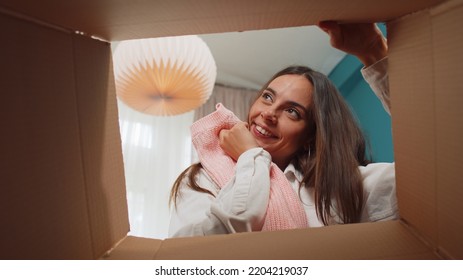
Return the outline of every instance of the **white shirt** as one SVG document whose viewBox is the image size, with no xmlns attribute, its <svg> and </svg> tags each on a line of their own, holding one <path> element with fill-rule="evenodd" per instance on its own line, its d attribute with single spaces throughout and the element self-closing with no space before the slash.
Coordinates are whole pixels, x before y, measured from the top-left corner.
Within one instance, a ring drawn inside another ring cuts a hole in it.
<svg viewBox="0 0 463 280">
<path fill-rule="evenodd" d="M 187 186 L 188 178 L 184 178 L 180 188 L 176 208 L 172 209 L 169 231 L 169 236 L 192 236 L 241 232 L 259 229 L 265 216 L 269 198 L 270 186 L 269 174 L 271 159 L 270 153 L 261 148 L 253 148 L 242 154 L 237 161 L 235 176 L 227 185 L 220 189 L 206 173 L 202 168 L 197 177 L 197 184 L 203 188 L 210 191 L 213 195 L 193 190 Z M 359 169 L 363 178 L 363 184 L 366 203 L 362 213 L 361 222 L 371 222 L 389 220 L 398 218 L 398 209 L 395 188 L 395 178 L 394 163 L 373 163 Z M 313 188 L 300 188 L 302 174 L 295 169 L 294 165 L 290 164 L 283 172 L 296 193 L 299 193 L 301 201 L 307 216 L 309 227 L 318 227 L 323 226 L 316 213 Z M 386 108 L 389 109 L 387 77 L 387 58 L 361 71 L 362 73 Z M 331 223 L 336 223 L 336 216 Z"/>
</svg>

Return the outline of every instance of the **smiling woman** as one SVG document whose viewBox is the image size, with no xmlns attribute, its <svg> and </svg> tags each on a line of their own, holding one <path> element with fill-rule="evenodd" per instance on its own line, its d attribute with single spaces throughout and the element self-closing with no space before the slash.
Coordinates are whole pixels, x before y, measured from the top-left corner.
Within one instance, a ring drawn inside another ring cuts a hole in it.
<svg viewBox="0 0 463 280">
<path fill-rule="evenodd" d="M 185 170 L 176 181 L 172 190 L 171 199 L 175 206 L 170 225 L 170 236 L 202 235 L 248 231 L 275 230 L 396 219 L 398 214 L 395 192 L 394 163 L 370 163 L 366 154 L 365 139 L 347 104 L 334 86 L 325 75 L 304 66 L 292 66 L 279 71 L 262 87 L 250 110 L 247 122 L 241 122 L 229 111 L 219 106 L 216 111 L 193 124 L 192 139 L 201 162 Z M 321 25 L 331 36 L 333 45 L 356 54 L 367 67 L 362 72 L 378 72 L 371 77 L 386 77 L 368 81 L 382 101 L 388 96 L 387 72 L 383 71 L 387 65 L 385 40 L 374 24 L 339 25 L 333 23 Z M 350 38 L 350 32 L 362 35 L 369 44 L 365 45 L 358 42 L 338 41 L 339 37 Z"/>
<path fill-rule="evenodd" d="M 308 109 L 311 103 L 313 88 L 309 80 L 297 74 L 289 74 L 279 76 L 272 80 L 267 87 L 263 90 L 261 95 L 252 106 L 249 113 L 249 117 L 250 131 L 256 141 L 256 147 L 260 146 L 272 155 L 272 161 L 277 164 L 280 169 L 284 170 L 293 156 L 307 140 L 309 124 L 310 123 Z"/>
</svg>

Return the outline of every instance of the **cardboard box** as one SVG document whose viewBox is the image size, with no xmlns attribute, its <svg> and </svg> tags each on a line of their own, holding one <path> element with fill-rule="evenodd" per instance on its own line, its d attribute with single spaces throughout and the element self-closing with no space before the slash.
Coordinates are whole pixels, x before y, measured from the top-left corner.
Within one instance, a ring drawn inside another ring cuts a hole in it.
<svg viewBox="0 0 463 280">
<path fill-rule="evenodd" d="M 463 166 L 463 149 L 460 142 L 463 137 L 463 85 L 460 80 L 463 75 L 463 36 L 460 29 L 463 24 L 463 1 L 416 0 L 412 1 L 371 0 L 293 1 L 271 0 L 263 2 L 243 0 L 229 1 L 135 1 L 73 0 L 64 1 L 0 0 L 0 79 L 1 101 L 0 174 L 1 178 L 0 219 L 2 227 L 0 254 L 2 259 L 346 259 L 463 259 L 463 202 L 463 188 L 460 177 Z M 347 225 L 310 229 L 157 240 L 126 236 L 129 231 L 122 157 L 110 48 L 106 41 L 173 35 L 212 33 L 308 25 L 328 19 L 350 22 L 361 21 L 387 21 L 390 52 L 390 81 L 398 195 L 401 220 L 388 222 Z"/>
</svg>

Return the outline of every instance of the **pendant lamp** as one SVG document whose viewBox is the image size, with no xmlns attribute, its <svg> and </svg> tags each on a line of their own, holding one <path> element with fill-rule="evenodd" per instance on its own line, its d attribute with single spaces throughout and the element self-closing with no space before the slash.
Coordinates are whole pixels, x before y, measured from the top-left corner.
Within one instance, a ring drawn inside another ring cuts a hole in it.
<svg viewBox="0 0 463 280">
<path fill-rule="evenodd" d="M 216 64 L 208 47 L 202 39 L 194 35 L 181 36 L 122 41 L 117 46 L 113 55 L 116 89 L 116 93 L 119 99 L 131 108 L 144 113 L 159 116 L 178 115 L 192 110 L 204 104 L 211 95 L 216 77 Z"/>
</svg>

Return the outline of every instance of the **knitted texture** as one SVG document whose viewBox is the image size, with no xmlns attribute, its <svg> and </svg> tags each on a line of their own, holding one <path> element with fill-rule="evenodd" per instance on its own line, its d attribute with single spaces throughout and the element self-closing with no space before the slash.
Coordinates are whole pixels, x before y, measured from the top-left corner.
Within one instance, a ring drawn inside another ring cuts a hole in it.
<svg viewBox="0 0 463 280">
<path fill-rule="evenodd" d="M 199 159 L 203 167 L 207 173 L 221 189 L 234 177 L 236 162 L 221 149 L 219 142 L 219 134 L 222 129 L 229 129 L 241 121 L 220 103 L 216 105 L 216 111 L 198 120 L 191 126 L 192 142 L 198 154 Z M 272 162 L 270 169 L 270 196 L 262 231 L 268 231 L 301 228 L 308 228 L 308 224 L 305 212 L 298 197 L 287 180 L 283 172 Z"/>
</svg>

